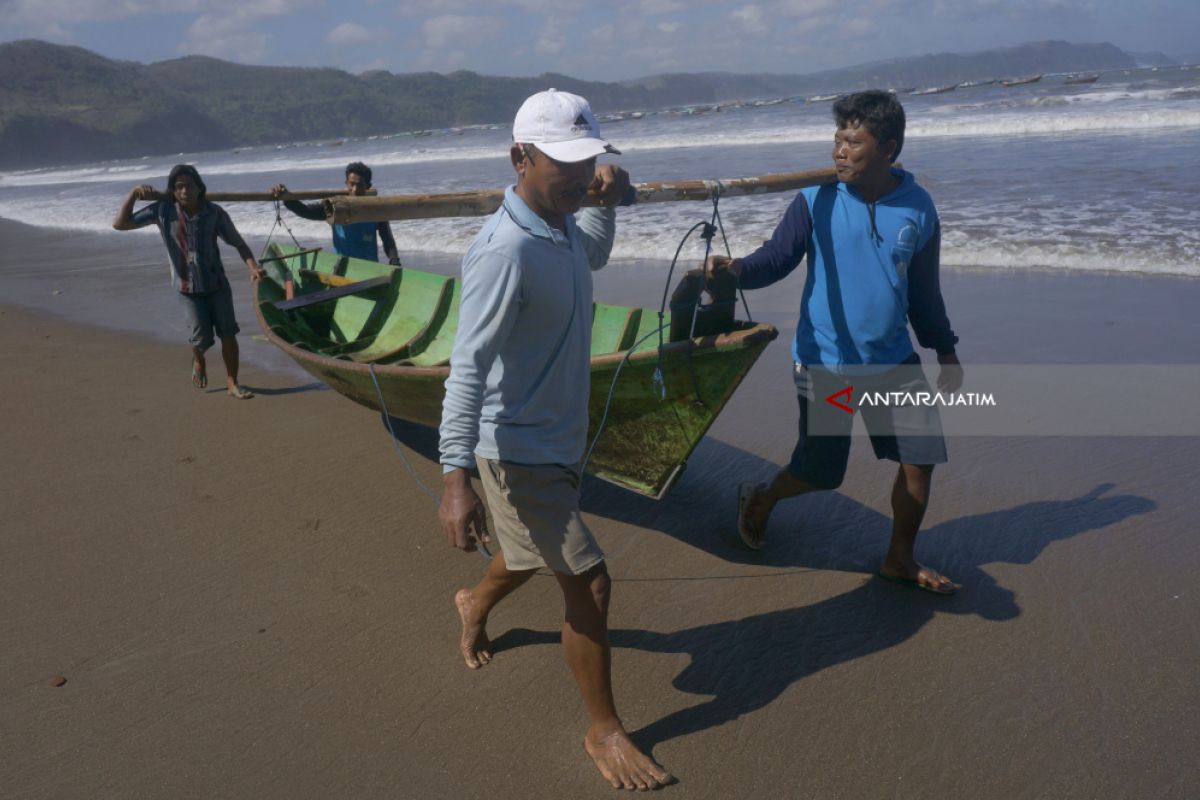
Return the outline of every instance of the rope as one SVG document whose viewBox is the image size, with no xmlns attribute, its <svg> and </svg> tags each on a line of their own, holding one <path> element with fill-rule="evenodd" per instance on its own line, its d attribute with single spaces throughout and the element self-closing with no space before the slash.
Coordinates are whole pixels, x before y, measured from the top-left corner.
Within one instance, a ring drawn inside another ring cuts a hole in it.
<svg viewBox="0 0 1200 800">
<path fill-rule="evenodd" d="M 432 492 L 419 477 L 403 451 L 396 435 L 390 414 L 375 371 L 375 366 L 374 362 L 368 362 L 369 371 L 378 397 L 381 409 L 395 448 L 408 472 L 418 486 L 432 501 L 435 505 L 440 507 L 441 500 L 439 496 Z M 477 540 L 476 545 L 481 556 L 486 560 L 490 561 L 493 557 L 483 540 Z"/>
<path fill-rule="evenodd" d="M 727 256 L 732 256 L 719 211 L 721 181 L 705 181 L 713 195 L 713 211 L 710 221 L 699 222 L 687 231 L 681 240 L 672 259 L 665 282 L 663 295 L 658 313 L 658 327 L 644 335 L 629 347 L 614 372 L 601 418 L 581 466 L 581 473 L 585 472 L 601 435 L 607 425 L 618 379 L 625 365 L 640 345 L 653 336 L 658 335 L 658 360 L 652 379 L 660 388 L 661 399 L 666 400 L 665 376 L 663 370 L 665 346 L 661 332 L 668 326 L 664 319 L 673 273 L 681 252 L 688 239 L 698 230 L 705 243 L 705 251 L 702 263 L 706 265 L 712 250 L 712 240 L 716 233 L 720 232 Z M 435 505 L 440 505 L 440 498 L 422 482 L 399 444 L 373 362 L 369 362 L 368 366 L 381 409 L 395 448 L 410 476 Z M 282 224 L 298 247 L 302 249 L 291 230 L 282 219 L 279 201 L 275 201 L 276 220 L 268 239 L 278 225 Z M 690 371 L 697 402 L 703 403 L 690 348 L 688 354 Z M 695 326 L 702 303 L 698 295 L 693 311 L 688 340 L 694 339 Z M 738 286 L 748 321 L 753 322 L 740 280 Z M 493 557 L 482 541 L 477 541 L 479 552 L 487 561 Z M 707 284 L 707 268 L 701 277 L 701 296 Z"/>
<path fill-rule="evenodd" d="M 713 209 L 715 223 L 721 234 L 726 256 L 732 258 L 731 249 L 729 246 L 720 215 L 718 206 L 719 196 L 714 196 Z M 753 324 L 753 319 L 746 298 L 745 291 L 740 282 L 740 276 L 735 276 L 738 292 L 742 300 L 746 316 L 747 322 Z"/>
<path fill-rule="evenodd" d="M 672 259 L 665 283 L 663 295 L 658 314 L 659 326 L 633 344 L 619 363 L 612 380 L 601 419 L 580 470 L 585 471 L 600 436 L 606 425 L 615 391 L 616 383 L 622 369 L 639 345 L 654 335 L 658 335 L 658 359 L 653 379 L 660 388 L 661 399 L 666 400 L 665 376 L 663 372 L 664 352 L 663 330 L 668 327 L 664 320 L 667 298 L 670 291 L 672 275 L 680 254 L 688 239 L 697 229 L 701 229 L 701 236 L 706 242 L 703 262 L 706 266 L 711 251 L 712 239 L 716 232 L 720 232 L 727 256 L 731 254 L 718 208 L 723 184 L 718 180 L 704 182 L 713 195 L 713 211 L 711 221 L 698 223 L 688 230 L 680 242 Z M 688 350 L 689 366 L 697 402 L 704 404 L 700 392 L 691 349 Z M 698 298 L 693 313 L 688 339 L 694 338 L 695 327 L 701 303 Z M 738 280 L 738 290 L 741 295 L 748 322 L 752 320 L 744 292 Z M 702 276 L 701 295 L 707 283 L 707 269 Z"/>
<path fill-rule="evenodd" d="M 581 467 L 581 473 L 585 472 L 593 451 L 607 422 L 617 381 L 621 371 L 638 346 L 657 333 L 661 333 L 662 325 L 657 330 L 649 332 L 630 347 L 618 365 L 612 380 L 601 419 Z"/>
<path fill-rule="evenodd" d="M 260 257 L 260 262 L 266 255 L 270 246 L 275 230 L 281 225 L 288 233 L 298 250 L 304 250 L 303 246 L 299 242 L 291 229 L 284 220 L 281 213 L 282 207 L 282 203 L 277 198 L 274 202 L 275 218 L 273 225 L 269 232 Z"/>
<path fill-rule="evenodd" d="M 666 397 L 665 377 L 663 373 L 664 345 L 662 330 L 667 326 L 664 320 L 667 299 L 670 289 L 673 272 L 683 247 L 688 239 L 698 228 L 702 228 L 708 223 L 700 222 L 690 228 L 680 242 L 672 259 L 664 287 L 663 296 L 658 313 L 659 325 L 657 331 L 659 335 L 658 342 L 658 359 L 653 378 L 654 383 L 660 386 L 660 396 L 664 401 Z"/>
</svg>

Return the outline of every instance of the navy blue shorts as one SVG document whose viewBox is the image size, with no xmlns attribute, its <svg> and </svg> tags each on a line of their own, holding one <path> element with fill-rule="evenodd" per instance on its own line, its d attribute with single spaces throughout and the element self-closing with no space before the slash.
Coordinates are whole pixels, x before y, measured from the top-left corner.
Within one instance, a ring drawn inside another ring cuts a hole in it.
<svg viewBox="0 0 1200 800">
<path fill-rule="evenodd" d="M 912 398 L 932 391 L 920 367 L 919 357 L 914 354 L 902 364 L 870 374 L 848 375 L 798 364 L 793 367 L 800 410 L 798 440 L 787 468 L 790 474 L 819 489 L 834 489 L 841 485 L 847 466 L 854 416 L 862 416 L 876 457 L 910 465 L 935 465 L 948 461 L 939 413 L 933 404 L 884 404 L 882 396 Z"/>
<path fill-rule="evenodd" d="M 222 288 L 210 293 L 196 294 L 179 293 L 185 314 L 185 319 L 189 329 L 189 342 L 203 352 L 214 344 L 214 336 L 224 338 L 235 336 L 240 330 L 236 320 L 231 288 L 226 282 Z"/>
</svg>

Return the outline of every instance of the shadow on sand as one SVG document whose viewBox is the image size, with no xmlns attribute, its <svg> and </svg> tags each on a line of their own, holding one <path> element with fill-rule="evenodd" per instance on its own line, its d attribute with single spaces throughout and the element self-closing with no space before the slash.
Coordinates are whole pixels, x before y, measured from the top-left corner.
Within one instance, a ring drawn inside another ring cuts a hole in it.
<svg viewBox="0 0 1200 800">
<path fill-rule="evenodd" d="M 891 648 L 914 636 L 936 614 L 975 615 L 991 621 L 1011 620 L 1021 613 L 1012 591 L 995 583 L 984 564 L 1031 564 L 1049 545 L 1155 510 L 1155 502 L 1140 496 L 1110 494 L 1115 485 L 1105 482 L 1080 497 L 1035 502 L 943 522 L 921 532 L 920 555 L 966 587 L 953 597 L 941 597 L 871 578 L 852 591 L 813 604 L 665 633 L 628 629 L 610 630 L 611 645 L 659 653 L 688 653 L 692 662 L 672 682 L 678 690 L 712 698 L 668 715 L 633 734 L 643 748 L 731 721 L 770 704 L 795 682 L 828 667 Z M 873 573 L 891 535 L 889 517 L 835 492 L 822 492 L 781 505 L 772 520 L 770 544 L 763 554 L 752 554 L 736 543 L 732 504 L 712 500 L 730 496 L 739 476 L 768 476 L 776 467 L 753 454 L 708 438 L 692 457 L 691 480 L 686 477 L 666 499 L 656 502 L 592 478 L 584 481 L 581 506 L 588 513 L 659 531 L 730 563 Z M 492 639 L 495 650 L 560 642 L 560 633 L 516 628 Z M 397 436 L 417 453 L 436 460 L 437 432 L 397 421 Z"/>
<path fill-rule="evenodd" d="M 252 386 L 243 382 L 240 386 L 253 392 L 257 395 L 268 396 L 282 396 L 313 391 L 329 391 L 329 387 L 320 382 L 312 382 L 305 384 L 294 386 L 273 388 Z M 223 385 L 219 390 L 224 391 Z"/>
<path fill-rule="evenodd" d="M 940 597 L 872 579 L 852 591 L 813 604 L 665 633 L 618 628 L 609 632 L 612 646 L 661 653 L 688 653 L 692 662 L 672 681 L 677 690 L 712 698 L 669 715 L 632 734 L 639 746 L 650 749 L 662 742 L 720 725 L 769 705 L 795 682 L 829 667 L 890 648 L 914 636 L 936 614 L 973 614 L 992 621 L 1010 620 L 1021 613 L 1013 593 L 996 582 L 981 566 L 998 563 L 1029 564 L 1050 544 L 1154 510 L 1153 501 L 1132 495 L 1107 495 L 1113 485 L 1104 483 L 1079 498 L 1029 503 L 1007 510 L 974 515 L 942 523 L 922 533 L 922 550 L 966 587 L 953 597 Z M 889 524 L 888 518 L 843 497 L 837 505 L 851 518 L 873 517 L 871 524 L 857 527 L 861 532 L 839 538 L 839 547 L 850 560 L 877 558 Z M 845 570 L 845 560 L 829 556 L 822 545 L 795 536 L 791 542 L 778 542 L 785 555 L 773 561 Z M 513 629 L 492 640 L 496 650 L 560 641 L 559 633 Z"/>
</svg>

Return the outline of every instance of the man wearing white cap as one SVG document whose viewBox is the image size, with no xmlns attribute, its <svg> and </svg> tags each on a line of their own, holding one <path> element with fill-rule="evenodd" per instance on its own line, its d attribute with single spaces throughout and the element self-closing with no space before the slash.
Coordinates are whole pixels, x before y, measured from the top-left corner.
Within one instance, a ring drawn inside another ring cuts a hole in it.
<svg viewBox="0 0 1200 800">
<path fill-rule="evenodd" d="M 595 165 L 599 154 L 619 152 L 600 137 L 597 123 L 586 99 L 552 89 L 528 97 L 516 115 L 510 156 L 518 181 L 507 189 L 502 207 L 485 224 L 463 260 L 460 316 L 439 435 L 445 485 L 438 517 L 450 544 L 469 552 L 492 540 L 482 503 L 471 484 L 469 470 L 477 465 L 500 548 L 478 586 L 457 592 L 455 602 L 464 626 L 460 646 L 466 665 L 474 670 L 487 664 L 492 656 L 485 628 L 490 610 L 543 566 L 553 571 L 563 593 L 566 613 L 561 635 L 567 660 L 580 689 L 591 720 L 583 745 L 614 788 L 648 789 L 670 782 L 670 775 L 631 742 L 617 715 L 612 695 L 607 619 L 611 583 L 601 551 L 579 512 L 580 469 L 588 427 L 589 365 L 592 312 L 591 271 L 606 264 L 615 234 L 615 206 L 629 187 L 628 173 L 613 165 Z M 601 205 L 575 216 L 589 192 Z"/>
</svg>

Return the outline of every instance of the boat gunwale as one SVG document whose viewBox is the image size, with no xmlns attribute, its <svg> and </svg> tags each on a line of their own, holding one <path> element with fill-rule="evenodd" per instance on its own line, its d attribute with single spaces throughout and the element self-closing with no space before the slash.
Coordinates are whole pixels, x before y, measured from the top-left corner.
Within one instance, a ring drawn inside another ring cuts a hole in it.
<svg viewBox="0 0 1200 800">
<path fill-rule="evenodd" d="M 375 374 L 420 377 L 448 377 L 451 365 L 423 366 L 366 363 L 332 357 L 299 347 L 279 337 L 263 317 L 261 309 L 262 300 L 259 295 L 259 284 L 254 286 L 254 310 L 260 329 L 271 343 L 280 348 L 295 360 L 345 371 L 371 374 L 373 365 Z M 723 349 L 732 345 L 751 346 L 772 341 L 778 337 L 778 329 L 768 323 L 760 322 L 742 330 L 664 343 L 663 355 Z M 618 364 L 627 357 L 628 349 L 590 357 L 589 364 L 592 369 Z M 658 358 L 658 347 L 630 354 L 628 360 L 632 362 Z"/>
</svg>

